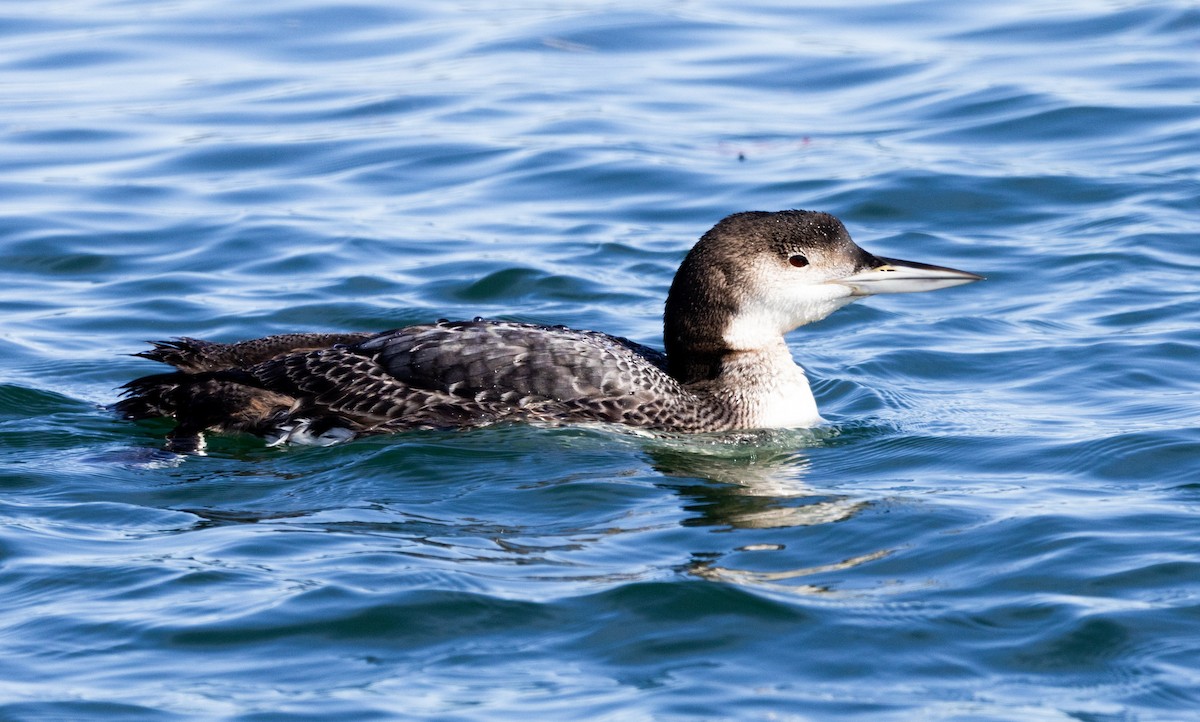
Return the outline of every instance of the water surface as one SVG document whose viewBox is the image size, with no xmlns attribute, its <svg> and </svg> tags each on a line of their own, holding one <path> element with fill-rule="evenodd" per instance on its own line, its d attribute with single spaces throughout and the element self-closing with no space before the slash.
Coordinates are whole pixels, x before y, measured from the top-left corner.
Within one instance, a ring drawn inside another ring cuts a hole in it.
<svg viewBox="0 0 1200 722">
<path fill-rule="evenodd" d="M 1185 720 L 1200 707 L 1200 392 L 1200 296 L 1196 279 L 1200 175 L 1200 10 L 1187 1 L 781 3 L 649 2 L 594 5 L 389 2 L 134 2 L 65 0 L 0 8 L 0 518 L 0 717 L 7 719 L 406 719 Z M 821 429 L 691 441 L 643 439 L 594 430 L 511 427 L 370 439 L 330 448 L 267 448 L 254 438 L 213 437 L 206 457 L 177 458 L 160 451 L 166 423 L 125 424 L 106 411 L 118 385 L 156 366 L 131 356 L 148 339 L 185 335 L 227 340 L 295 330 L 378 330 L 435 319 L 481 316 L 597 328 L 659 346 L 661 304 L 676 264 L 701 233 L 728 212 L 798 207 L 831 211 L 873 253 L 972 269 L 989 281 L 938 293 L 867 299 L 789 337 L 830 423 Z"/>
</svg>

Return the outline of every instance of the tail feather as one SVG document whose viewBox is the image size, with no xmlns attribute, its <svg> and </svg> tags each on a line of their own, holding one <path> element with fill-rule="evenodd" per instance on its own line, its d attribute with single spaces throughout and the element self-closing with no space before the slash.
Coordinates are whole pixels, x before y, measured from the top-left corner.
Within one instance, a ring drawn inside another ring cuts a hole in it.
<svg viewBox="0 0 1200 722">
<path fill-rule="evenodd" d="M 210 368 L 211 364 L 209 359 L 223 344 L 186 337 L 175 338 L 175 339 L 159 341 L 148 341 L 154 348 L 131 355 L 167 364 L 178 369 L 188 371 L 202 371 Z"/>
<path fill-rule="evenodd" d="M 175 366 L 176 371 L 143 376 L 121 386 L 121 399 L 110 408 L 129 421 L 167 417 L 177 423 L 168 436 L 168 448 L 190 454 L 202 448 L 204 431 L 241 431 L 263 436 L 315 443 L 330 443 L 352 437 L 364 429 L 363 425 L 335 412 L 314 409 L 304 393 L 293 384 L 281 384 L 257 367 L 267 360 L 341 344 L 355 344 L 373 335 L 365 333 L 340 334 L 285 334 L 226 344 L 185 337 L 151 342 L 152 348 L 132 355 Z"/>
<path fill-rule="evenodd" d="M 340 344 L 355 344 L 377 335 L 365 332 L 344 333 L 300 333 L 275 335 L 231 343 L 223 343 L 185 337 L 149 342 L 153 348 L 132 355 L 168 364 L 182 371 L 194 372 L 217 371 L 227 369 L 243 369 L 282 355 L 320 349 Z"/>
<path fill-rule="evenodd" d="M 113 408 L 133 420 L 157 417 L 174 417 L 182 423 L 188 418 L 203 418 L 207 420 L 240 419 L 252 409 L 265 414 L 264 408 L 283 404 L 290 405 L 295 400 L 263 388 L 258 380 L 248 372 L 239 370 L 194 373 L 181 371 L 149 375 L 132 380 L 119 388 L 123 398 Z"/>
<path fill-rule="evenodd" d="M 136 420 L 174 416 L 177 409 L 176 393 L 180 386 L 187 383 L 194 376 L 184 372 L 171 372 L 140 377 L 120 386 L 120 393 L 124 398 L 113 405 L 113 409 L 125 419 Z"/>
</svg>

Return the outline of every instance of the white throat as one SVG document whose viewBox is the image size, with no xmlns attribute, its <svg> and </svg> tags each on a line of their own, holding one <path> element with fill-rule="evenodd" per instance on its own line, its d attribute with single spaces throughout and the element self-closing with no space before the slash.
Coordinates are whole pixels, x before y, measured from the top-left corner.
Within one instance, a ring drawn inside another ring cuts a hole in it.
<svg viewBox="0 0 1200 722">
<path fill-rule="evenodd" d="M 732 354 L 723 361 L 720 391 L 715 392 L 730 408 L 735 409 L 740 425 L 746 428 L 808 428 L 822 423 L 808 380 L 802 368 L 795 363 L 782 337 L 777 337 L 777 343 L 769 348 Z"/>
<path fill-rule="evenodd" d="M 764 268 L 754 275 L 759 280 L 738 305 L 736 312 L 729 320 L 722 334 L 722 338 L 727 348 L 739 351 L 751 351 L 773 347 L 782 343 L 783 335 L 801 326 L 824 319 L 835 311 L 857 299 L 846 286 L 824 282 L 800 283 L 773 268 Z"/>
</svg>

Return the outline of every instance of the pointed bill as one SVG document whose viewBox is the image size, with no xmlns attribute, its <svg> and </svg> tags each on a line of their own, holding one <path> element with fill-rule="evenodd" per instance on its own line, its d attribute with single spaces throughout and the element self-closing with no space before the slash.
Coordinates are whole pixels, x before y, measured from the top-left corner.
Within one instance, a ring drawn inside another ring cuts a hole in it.
<svg viewBox="0 0 1200 722">
<path fill-rule="evenodd" d="M 903 260 L 876 257 L 870 268 L 830 282 L 849 286 L 855 296 L 865 296 L 881 294 L 921 292 L 942 289 L 982 280 L 983 276 L 951 268 Z"/>
</svg>

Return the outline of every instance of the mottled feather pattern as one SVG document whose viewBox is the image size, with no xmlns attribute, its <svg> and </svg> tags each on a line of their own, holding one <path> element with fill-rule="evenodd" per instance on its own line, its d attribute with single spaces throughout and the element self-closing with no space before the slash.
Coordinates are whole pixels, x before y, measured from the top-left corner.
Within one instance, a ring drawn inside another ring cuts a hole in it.
<svg viewBox="0 0 1200 722">
<path fill-rule="evenodd" d="M 439 389 L 464 397 L 500 390 L 543 399 L 566 399 L 582 395 L 634 393 L 640 390 L 677 391 L 680 386 L 661 370 L 665 362 L 662 354 L 627 340 L 601 333 L 519 323 L 474 321 L 411 327 L 379 336 L 359 346 L 364 351 L 378 351 L 379 361 L 393 377 L 416 386 Z"/>
<path fill-rule="evenodd" d="M 649 347 L 603 333 L 519 323 L 477 320 L 413 326 L 379 334 L 287 334 L 228 344 L 185 338 L 155 343 L 154 349 L 139 355 L 175 365 L 181 371 L 140 378 L 124 386 L 127 397 L 116 406 L 126 417 L 174 416 L 180 424 L 173 436 L 180 439 L 211 429 L 245 431 L 269 437 L 287 436 L 288 430 L 300 428 L 312 434 L 339 427 L 357 435 L 425 428 L 464 428 L 511 421 L 616 423 L 662 430 L 691 431 L 718 430 L 724 426 L 707 407 L 665 372 L 665 356 Z"/>
<path fill-rule="evenodd" d="M 440 428 L 476 425 L 494 420 L 475 416 L 489 410 L 481 406 L 472 410 L 455 403 L 449 395 L 435 390 L 416 388 L 395 379 L 373 358 L 342 347 L 326 349 L 282 356 L 252 367 L 249 371 L 264 387 L 286 391 L 300 402 L 290 415 L 305 418 L 315 415 L 333 415 L 343 420 L 342 424 L 360 433 L 391 431 L 409 428 Z"/>
<path fill-rule="evenodd" d="M 133 355 L 168 364 L 182 371 L 194 372 L 215 371 L 233 368 L 244 368 L 282 354 L 323 348 L 339 344 L 357 343 L 377 335 L 369 332 L 355 333 L 304 333 L 282 334 L 232 343 L 220 343 L 187 337 L 152 342 L 153 349 Z"/>
<path fill-rule="evenodd" d="M 596 421 L 674 430 L 713 430 L 720 425 L 702 411 L 706 406 L 664 371 L 665 357 L 659 352 L 626 339 L 597 332 L 506 322 L 473 321 L 412 327 L 378 337 L 359 346 L 363 350 L 377 350 L 379 360 L 392 376 L 414 386 L 437 389 L 461 399 L 479 402 L 499 402 L 520 418 L 547 422 Z"/>
</svg>

